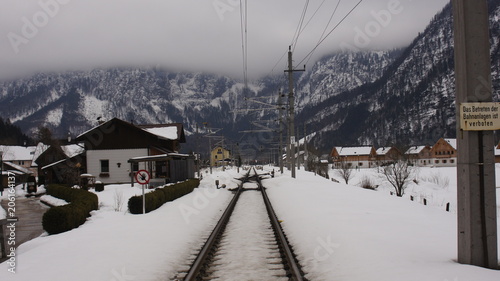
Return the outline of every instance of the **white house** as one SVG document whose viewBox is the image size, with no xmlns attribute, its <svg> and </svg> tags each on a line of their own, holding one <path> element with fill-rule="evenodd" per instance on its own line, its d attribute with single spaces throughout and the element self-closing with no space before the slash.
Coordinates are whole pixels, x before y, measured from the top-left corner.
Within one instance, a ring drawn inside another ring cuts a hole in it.
<svg viewBox="0 0 500 281">
<path fill-rule="evenodd" d="M 130 182 L 134 177 L 135 172 L 142 169 L 148 169 L 154 178 L 164 178 L 166 182 L 171 176 L 171 170 L 172 163 L 166 160 L 150 162 L 129 162 L 130 159 L 140 157 L 166 154 L 179 151 L 180 143 L 185 143 L 185 137 L 182 125 L 178 123 L 170 124 L 146 125 L 135 125 L 119 119 L 115 118 L 93 128 L 77 137 L 76 140 L 85 143 L 86 155 L 86 165 L 87 173 L 95 176 L 96 180 L 105 183 L 121 183 Z"/>
</svg>

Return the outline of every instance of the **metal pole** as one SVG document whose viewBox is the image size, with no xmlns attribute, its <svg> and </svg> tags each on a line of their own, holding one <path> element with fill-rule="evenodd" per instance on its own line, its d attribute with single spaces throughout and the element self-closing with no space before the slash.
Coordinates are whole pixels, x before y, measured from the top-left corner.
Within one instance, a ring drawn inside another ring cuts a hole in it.
<svg viewBox="0 0 500 281">
<path fill-rule="evenodd" d="M 457 122 L 457 148 L 458 152 L 457 175 L 458 259 L 458 263 L 467 264 L 496 269 L 498 266 L 496 198 L 495 179 L 494 142 L 493 131 L 465 131 L 460 129 L 460 122 Z M 456 94 L 457 120 L 459 120 L 459 111 L 461 103 L 468 102 L 492 102 L 491 69 L 489 35 L 489 18 L 487 0 L 453 0 L 455 56 Z"/>
<path fill-rule="evenodd" d="M 304 123 L 304 170 L 307 171 L 308 169 L 308 163 L 307 163 L 309 156 L 308 158 L 307 142 L 307 138 L 306 123 Z"/>
<path fill-rule="evenodd" d="M 280 89 L 278 100 L 279 112 L 279 149 L 278 153 L 280 169 L 281 174 L 283 174 L 283 143 L 282 139 L 283 135 L 283 130 L 282 121 L 283 123 L 282 114 L 283 109 L 282 100 L 282 93 Z"/>
<path fill-rule="evenodd" d="M 142 203 L 143 207 L 142 205 L 143 209 L 143 214 L 147 213 L 146 212 L 145 205 L 145 186 L 146 185 L 142 184 L 142 199 L 143 205 Z"/>
<path fill-rule="evenodd" d="M 294 105 L 293 82 L 293 63 L 292 56 L 291 47 L 290 45 L 288 55 L 288 64 L 289 92 L 288 96 L 289 102 L 289 123 L 290 137 L 289 135 L 290 141 L 290 152 L 291 170 L 291 174 L 292 178 L 296 178 L 295 169 L 295 148 L 294 115 Z"/>
<path fill-rule="evenodd" d="M 303 71 L 306 69 L 294 70 L 293 67 L 293 62 L 292 57 L 291 46 L 289 46 L 288 59 L 288 69 L 284 72 L 288 72 L 289 84 L 289 92 L 288 96 L 289 100 L 289 132 L 290 154 L 291 170 L 292 179 L 296 177 L 295 172 L 295 133 L 294 128 L 295 124 L 294 117 L 294 105 L 293 80 L 293 71 Z"/>
</svg>

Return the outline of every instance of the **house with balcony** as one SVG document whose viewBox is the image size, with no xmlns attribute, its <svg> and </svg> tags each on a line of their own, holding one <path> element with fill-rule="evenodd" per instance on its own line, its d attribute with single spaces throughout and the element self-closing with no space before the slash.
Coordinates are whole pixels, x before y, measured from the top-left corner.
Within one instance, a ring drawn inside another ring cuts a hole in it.
<svg viewBox="0 0 500 281">
<path fill-rule="evenodd" d="M 359 168 L 367 168 L 376 167 L 377 155 L 375 148 L 372 146 L 360 146 L 356 147 L 334 147 L 331 152 L 330 156 L 332 160 L 333 164 L 333 168 L 341 167 L 342 163 L 346 163 L 350 167 L 358 169 Z"/>
<path fill-rule="evenodd" d="M 430 150 L 431 161 L 431 165 L 437 167 L 451 167 L 456 166 L 457 160 L 457 148 L 456 139 L 446 138 L 440 138 L 432 147 Z"/>
</svg>

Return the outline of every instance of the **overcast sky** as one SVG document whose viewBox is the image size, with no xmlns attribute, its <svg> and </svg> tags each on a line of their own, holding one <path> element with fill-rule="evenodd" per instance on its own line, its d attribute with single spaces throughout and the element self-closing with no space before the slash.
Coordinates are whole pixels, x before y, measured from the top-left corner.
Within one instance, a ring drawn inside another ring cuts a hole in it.
<svg viewBox="0 0 500 281">
<path fill-rule="evenodd" d="M 0 0 L 0 79 L 17 77 L 35 72 L 89 69 L 118 66 L 161 67 L 173 70 L 192 71 L 207 71 L 242 78 L 243 70 L 240 0 Z M 355 10 L 319 45 L 308 65 L 321 56 L 349 46 L 359 49 L 385 49 L 404 46 L 410 43 L 419 32 L 423 31 L 433 16 L 443 8 L 450 0 L 363 0 Z M 286 58 L 279 60 L 286 52 L 294 37 L 306 0 L 255 0 L 247 2 L 247 31 L 248 75 L 252 79 L 272 72 L 281 73 L 286 66 Z M 338 3 L 338 8 L 326 30 L 327 34 L 360 0 L 310 0 L 300 35 L 297 42 L 293 45 L 295 64 L 301 62 L 316 45 Z"/>
</svg>

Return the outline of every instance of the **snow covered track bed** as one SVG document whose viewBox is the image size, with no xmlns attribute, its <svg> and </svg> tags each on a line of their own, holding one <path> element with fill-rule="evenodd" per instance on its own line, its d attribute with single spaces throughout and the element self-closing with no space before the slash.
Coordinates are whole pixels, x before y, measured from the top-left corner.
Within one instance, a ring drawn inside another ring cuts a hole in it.
<svg viewBox="0 0 500 281">
<path fill-rule="evenodd" d="M 302 271 L 287 242 L 268 198 L 262 185 L 260 176 L 253 170 L 254 175 L 250 176 L 252 169 L 241 180 L 241 184 L 235 192 L 234 198 L 230 203 L 212 233 L 194 261 L 189 271 L 179 273 L 174 280 L 251 280 L 289 280 L 304 280 Z"/>
</svg>

